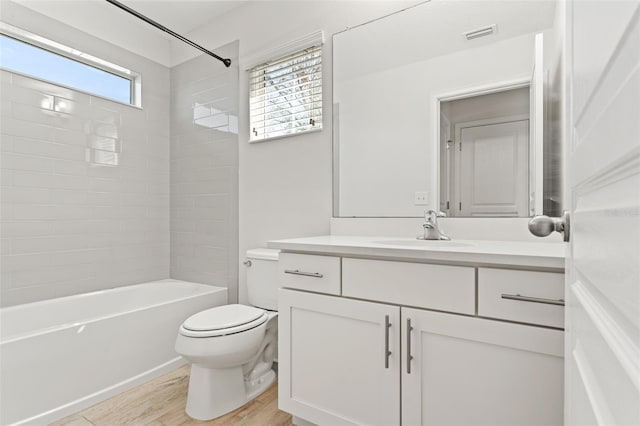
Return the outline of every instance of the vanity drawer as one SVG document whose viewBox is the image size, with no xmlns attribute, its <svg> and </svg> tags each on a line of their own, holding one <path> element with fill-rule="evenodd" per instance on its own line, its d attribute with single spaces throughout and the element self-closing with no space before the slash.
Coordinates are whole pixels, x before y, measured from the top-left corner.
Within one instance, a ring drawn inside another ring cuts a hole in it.
<svg viewBox="0 0 640 426">
<path fill-rule="evenodd" d="M 401 262 L 343 258 L 342 285 L 343 296 L 348 296 L 371 300 L 444 311 L 461 313 L 475 315 L 475 272 L 473 267 L 463 267 Z"/>
<path fill-rule="evenodd" d="M 478 269 L 478 316 L 488 317 L 560 328 L 564 328 L 564 306 L 560 304 L 564 299 L 564 273 L 558 273 L 482 268 Z"/>
<path fill-rule="evenodd" d="M 340 277 L 340 258 L 332 256 L 325 256 L 290 253 L 280 253 L 278 265 L 281 287 L 304 290 L 335 295 L 340 295 L 341 290 Z"/>
</svg>

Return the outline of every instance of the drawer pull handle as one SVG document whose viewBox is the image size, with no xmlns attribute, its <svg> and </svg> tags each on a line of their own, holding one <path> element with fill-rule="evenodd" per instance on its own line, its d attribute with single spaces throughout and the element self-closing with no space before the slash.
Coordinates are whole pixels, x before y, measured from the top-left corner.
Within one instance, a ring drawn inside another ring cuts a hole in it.
<svg viewBox="0 0 640 426">
<path fill-rule="evenodd" d="M 389 358 L 392 353 L 389 349 L 389 330 L 391 326 L 389 315 L 385 315 L 385 368 L 388 369 L 389 367 Z"/>
<path fill-rule="evenodd" d="M 508 294 L 502 294 L 501 297 L 503 299 L 522 301 L 536 303 L 564 306 L 566 302 L 562 299 L 555 300 L 551 299 L 539 298 L 527 296 L 523 296 L 518 294 L 514 295 Z"/>
<path fill-rule="evenodd" d="M 319 278 L 323 278 L 323 274 L 319 273 L 315 273 L 307 272 L 296 270 L 285 270 L 284 272 L 288 274 L 299 275 L 312 277 Z"/>
<path fill-rule="evenodd" d="M 408 318 L 407 321 L 407 358 L 406 362 L 407 366 L 407 374 L 411 374 L 411 361 L 413 360 L 413 356 L 411 354 L 411 333 L 413 329 L 410 318 Z"/>
</svg>

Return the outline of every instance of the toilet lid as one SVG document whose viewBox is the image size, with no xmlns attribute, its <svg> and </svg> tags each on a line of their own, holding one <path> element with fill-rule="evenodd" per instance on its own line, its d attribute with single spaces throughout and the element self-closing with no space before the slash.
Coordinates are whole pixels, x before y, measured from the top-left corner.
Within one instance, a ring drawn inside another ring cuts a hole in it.
<svg viewBox="0 0 640 426">
<path fill-rule="evenodd" d="M 235 328 L 236 332 L 241 331 L 243 325 L 251 326 L 255 326 L 254 322 L 267 314 L 261 309 L 249 306 L 236 304 L 231 304 L 217 307 L 206 310 L 193 315 L 186 320 L 182 326 L 184 329 L 192 331 L 211 331 Z"/>
</svg>

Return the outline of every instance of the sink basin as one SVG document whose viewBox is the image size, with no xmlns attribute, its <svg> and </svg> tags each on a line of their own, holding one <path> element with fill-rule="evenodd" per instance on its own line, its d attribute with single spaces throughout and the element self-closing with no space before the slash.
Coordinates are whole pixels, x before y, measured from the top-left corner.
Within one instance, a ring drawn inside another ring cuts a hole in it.
<svg viewBox="0 0 640 426">
<path fill-rule="evenodd" d="M 406 239 L 402 239 L 400 240 L 386 240 L 374 241 L 375 244 L 391 245 L 398 246 L 418 247 L 429 248 L 451 248 L 470 247 L 474 245 L 470 243 L 462 243 L 453 241 L 439 240 L 428 240 Z"/>
</svg>

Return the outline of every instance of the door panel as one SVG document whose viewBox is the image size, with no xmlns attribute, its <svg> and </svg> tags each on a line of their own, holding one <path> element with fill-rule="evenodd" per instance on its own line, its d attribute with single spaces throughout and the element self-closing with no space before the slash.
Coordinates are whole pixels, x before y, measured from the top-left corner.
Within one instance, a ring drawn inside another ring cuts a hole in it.
<svg viewBox="0 0 640 426">
<path fill-rule="evenodd" d="M 494 216 L 515 217 L 528 216 L 528 163 L 529 137 L 528 120 L 461 128 L 461 168 L 460 172 L 462 216 Z"/>
<path fill-rule="evenodd" d="M 640 7 L 637 2 L 572 1 L 567 6 L 567 53 L 570 85 L 568 94 L 569 158 L 568 191 L 571 195 L 571 232 L 570 255 L 567 266 L 566 369 L 566 425 L 599 424 L 640 424 L 640 191 L 640 33 Z M 594 25 L 611 31 L 593 31 Z"/>
</svg>

